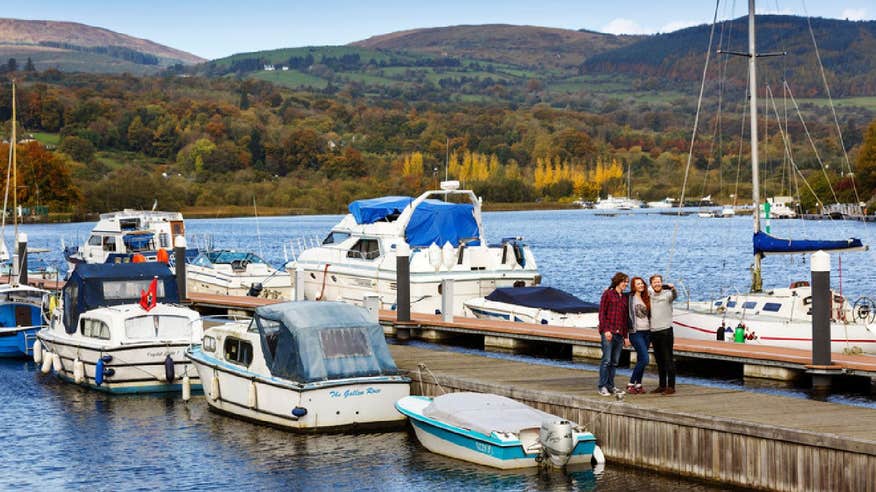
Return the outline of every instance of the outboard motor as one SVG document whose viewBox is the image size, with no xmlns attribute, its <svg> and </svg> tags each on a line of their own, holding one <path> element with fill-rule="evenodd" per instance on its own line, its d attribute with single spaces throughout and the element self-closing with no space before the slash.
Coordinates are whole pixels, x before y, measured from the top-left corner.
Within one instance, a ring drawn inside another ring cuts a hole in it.
<svg viewBox="0 0 876 492">
<path fill-rule="evenodd" d="M 254 297 L 259 297 L 263 289 L 263 285 L 261 283 L 257 282 L 258 283 L 253 283 L 250 287 L 248 293 L 247 291 L 247 296 Z"/>
<path fill-rule="evenodd" d="M 573 440 L 573 424 L 565 420 L 556 420 L 554 421 L 544 421 L 541 426 L 539 434 L 539 440 L 542 446 L 542 455 L 549 460 L 550 464 L 556 467 L 564 467 L 571 457 L 575 444 Z"/>
</svg>

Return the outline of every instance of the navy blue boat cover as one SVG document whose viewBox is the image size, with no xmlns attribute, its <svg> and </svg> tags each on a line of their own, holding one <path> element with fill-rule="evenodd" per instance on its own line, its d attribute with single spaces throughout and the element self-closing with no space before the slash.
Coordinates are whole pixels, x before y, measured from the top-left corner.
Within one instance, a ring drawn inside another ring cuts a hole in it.
<svg viewBox="0 0 876 492">
<path fill-rule="evenodd" d="M 452 203 L 428 198 L 416 208 L 405 231 L 406 240 L 411 247 L 427 247 L 434 243 L 441 247 L 448 242 L 456 248 L 464 238 L 468 245 L 475 246 L 480 244 L 478 227 L 474 215 L 474 206 L 469 203 Z M 368 224 L 376 222 L 395 214 L 399 214 L 415 200 L 411 198 L 400 195 L 353 201 L 348 208 L 358 224 Z"/>
<path fill-rule="evenodd" d="M 567 292 L 550 287 L 537 286 L 533 287 L 520 287 L 498 288 L 486 297 L 486 300 L 549 310 L 561 313 L 591 313 L 598 312 L 599 308 L 598 304 L 586 302 Z"/>
<path fill-rule="evenodd" d="M 819 250 L 830 251 L 855 250 L 862 250 L 867 248 L 862 244 L 861 239 L 853 238 L 845 240 L 796 240 L 777 238 L 761 231 L 754 234 L 753 239 L 753 245 L 754 253 L 775 254 L 781 253 L 788 254 L 814 252 Z"/>
<path fill-rule="evenodd" d="M 175 277 L 166 264 L 154 262 L 145 263 L 95 264 L 78 263 L 63 287 L 63 311 L 65 330 L 69 333 L 75 333 L 80 314 L 96 308 L 114 305 L 139 303 L 142 291 L 148 290 L 153 278 L 158 277 L 158 302 L 179 303 L 179 297 Z"/>
<path fill-rule="evenodd" d="M 340 302 L 299 301 L 282 303 L 258 307 L 253 320 L 260 334 L 262 350 L 268 367 L 273 376 L 300 383 L 306 383 L 360 377 L 395 375 L 399 373 L 387 346 L 381 325 L 375 322 L 364 308 Z"/>
</svg>

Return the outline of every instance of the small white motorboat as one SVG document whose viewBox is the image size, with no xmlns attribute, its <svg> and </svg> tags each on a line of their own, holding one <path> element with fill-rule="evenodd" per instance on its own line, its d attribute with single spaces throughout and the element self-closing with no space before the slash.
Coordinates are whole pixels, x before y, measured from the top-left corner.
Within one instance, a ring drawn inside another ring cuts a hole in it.
<svg viewBox="0 0 876 492">
<path fill-rule="evenodd" d="M 186 265 L 187 286 L 190 291 L 233 296 L 248 296 L 275 299 L 292 300 L 294 296 L 290 274 L 286 271 L 274 268 L 266 261 L 253 253 L 228 250 L 204 250 L 196 258 Z"/>
<path fill-rule="evenodd" d="M 394 402 L 409 395 L 410 380 L 400 374 L 391 356 L 381 327 L 364 308 L 338 302 L 301 301 L 266 305 L 256 309 L 252 320 L 210 327 L 206 332 L 201 345 L 191 347 L 185 355 L 193 362 L 205 386 L 206 399 L 212 409 L 235 416 L 293 430 L 310 431 L 381 428 L 404 425 L 405 417 L 394 408 Z"/>
<path fill-rule="evenodd" d="M 536 466 L 543 462 L 559 468 L 568 464 L 604 463 L 604 457 L 596 442 L 595 436 L 575 423 L 538 410 L 506 397 L 490 394 L 459 392 L 435 397 L 411 396 L 403 398 L 396 403 L 396 409 L 410 419 L 418 439 L 422 445 L 432 452 L 457 459 L 502 469 L 510 469 Z"/>
<path fill-rule="evenodd" d="M 567 292 L 550 287 L 540 286 L 536 287 L 522 287 L 498 288 L 486 297 L 474 298 L 465 302 L 465 307 L 476 319 L 492 319 L 558 326 L 589 328 L 596 328 L 598 324 L 598 304 L 586 302 Z"/>
<path fill-rule="evenodd" d="M 40 364 L 43 374 L 52 371 L 63 380 L 112 393 L 134 393 L 179 391 L 184 385 L 191 389 L 200 389 L 200 382 L 184 356 L 186 347 L 200 341 L 203 331 L 199 313 L 191 309 L 177 305 L 179 301 L 176 280 L 167 266 L 160 263 L 94 264 L 79 263 L 65 284 L 60 306 L 54 309 L 49 326 L 39 331 L 33 351 L 34 360 Z"/>
</svg>

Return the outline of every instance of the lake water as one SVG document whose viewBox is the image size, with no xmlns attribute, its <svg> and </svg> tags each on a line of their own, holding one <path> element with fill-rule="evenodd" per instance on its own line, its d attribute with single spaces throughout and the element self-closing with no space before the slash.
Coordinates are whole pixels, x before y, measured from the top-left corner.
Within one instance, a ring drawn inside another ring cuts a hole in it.
<svg viewBox="0 0 876 492">
<path fill-rule="evenodd" d="M 40 489 L 152 490 L 156 489 L 427 490 L 496 489 L 507 490 L 719 490 L 711 486 L 610 463 L 598 477 L 589 469 L 541 474 L 535 471 L 502 472 L 437 456 L 425 451 L 408 432 L 364 434 L 300 435 L 240 421 L 210 412 L 201 395 L 186 403 L 173 396 L 110 396 L 70 385 L 40 374 L 32 362 L 0 360 L 0 408 L 4 417 L 0 426 L 0 461 L 4 466 L 0 489 Z M 495 241 L 506 236 L 524 236 L 535 253 L 545 284 L 558 287 L 595 301 L 616 270 L 643 276 L 658 272 L 689 289 L 696 300 L 736 289 L 747 290 L 751 243 L 751 218 L 714 219 L 638 214 L 603 217 L 584 210 L 485 213 L 484 221 L 488 239 Z M 188 234 L 213 234 L 215 246 L 257 251 L 276 266 L 283 263 L 293 239 L 322 237 L 340 216 L 188 220 Z M 832 284 L 854 299 L 861 295 L 875 297 L 873 252 L 843 254 L 841 276 L 834 258 Z M 773 233 L 786 237 L 860 237 L 867 243 L 876 244 L 872 224 L 784 221 L 773 223 Z M 60 250 L 61 243 L 81 244 L 94 224 L 23 225 L 31 246 Z M 809 276 L 807 263 L 799 257 L 771 257 L 764 262 L 765 285 L 777 287 Z M 63 266 L 59 253 L 48 261 Z"/>
</svg>

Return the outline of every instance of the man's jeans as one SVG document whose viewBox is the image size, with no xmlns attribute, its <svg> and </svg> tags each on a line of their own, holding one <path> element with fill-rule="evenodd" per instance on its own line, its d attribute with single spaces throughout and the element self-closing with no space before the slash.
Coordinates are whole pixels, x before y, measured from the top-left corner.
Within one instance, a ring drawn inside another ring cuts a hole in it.
<svg viewBox="0 0 876 492">
<path fill-rule="evenodd" d="M 624 337 L 616 334 L 612 335 L 611 341 L 607 340 L 604 332 L 601 336 L 602 357 L 600 365 L 599 378 L 599 388 L 605 387 L 610 390 L 615 388 L 614 378 L 624 343 Z"/>
</svg>

